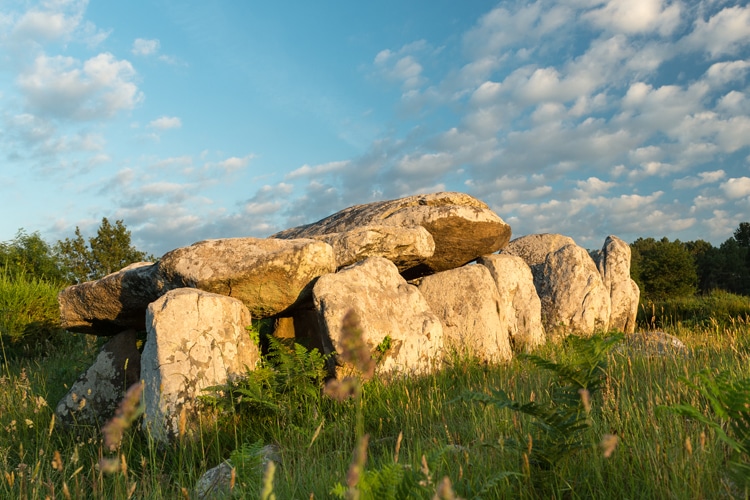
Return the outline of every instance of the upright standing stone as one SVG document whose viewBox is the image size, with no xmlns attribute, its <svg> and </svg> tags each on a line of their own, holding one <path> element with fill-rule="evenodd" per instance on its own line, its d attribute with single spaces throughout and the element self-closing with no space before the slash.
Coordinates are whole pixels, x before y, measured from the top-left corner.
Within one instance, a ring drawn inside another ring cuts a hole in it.
<svg viewBox="0 0 750 500">
<path fill-rule="evenodd" d="M 471 354 L 484 361 L 496 362 L 508 360 L 512 357 L 512 353 L 507 329 L 500 317 L 501 310 L 500 299 L 497 287 L 487 267 L 479 265 L 469 265 L 422 278 L 418 288 L 442 323 L 446 347 Z"/>
<path fill-rule="evenodd" d="M 542 317 L 546 331 L 562 337 L 571 334 L 590 335 L 596 332 L 608 329 L 611 306 L 609 291 L 604 285 L 595 264 L 586 250 L 574 244 L 565 246 L 555 252 L 548 255 L 542 270 L 542 282 L 539 294 L 542 305 Z"/>
<path fill-rule="evenodd" d="M 112 417 L 126 390 L 140 379 L 140 369 L 141 355 L 137 348 L 137 331 L 128 330 L 115 335 L 103 345 L 92 366 L 78 378 L 66 395 L 60 400 L 56 408 L 56 416 L 63 425 L 83 424 L 88 425 L 102 425 Z"/>
<path fill-rule="evenodd" d="M 341 330 L 343 318 L 350 309 L 354 310 L 360 318 L 363 337 L 375 357 L 381 357 L 376 348 L 389 343 L 390 347 L 382 356 L 381 362 L 377 369 L 381 373 L 415 373 L 428 371 L 437 358 L 443 345 L 443 331 L 439 320 L 415 286 L 408 284 L 400 275 L 395 265 L 388 260 L 378 257 L 371 257 L 336 273 L 322 276 L 313 287 L 313 297 L 324 338 L 322 343 L 326 352 L 340 352 L 344 343 Z"/>
<path fill-rule="evenodd" d="M 627 333 L 634 333 L 640 295 L 640 291 L 635 281 L 631 279 L 630 267 L 631 263 L 631 253 L 630 246 L 622 240 L 611 235 L 606 238 L 602 250 L 598 253 L 597 265 L 605 287 L 609 290 L 612 307 L 610 318 L 609 327 Z"/>
<path fill-rule="evenodd" d="M 481 257 L 477 262 L 488 268 L 497 286 L 500 300 L 500 318 L 509 335 L 513 349 L 518 352 L 529 350 L 542 344 L 546 341 L 545 333 L 541 318 L 541 303 L 534 284 L 533 276 L 529 267 L 521 257 L 505 254 L 494 254 Z"/>
<path fill-rule="evenodd" d="M 252 342 L 246 329 L 251 323 L 250 313 L 241 301 L 232 298 L 195 289 L 176 289 L 167 293 L 149 306 L 147 312 L 147 340 L 141 357 L 142 377 L 145 383 L 143 397 L 145 404 L 144 428 L 149 430 L 157 441 L 164 442 L 183 432 L 192 433 L 196 424 L 196 399 L 206 387 L 224 384 L 236 377 L 245 375 L 254 368 L 259 359 L 258 346 Z"/>
</svg>

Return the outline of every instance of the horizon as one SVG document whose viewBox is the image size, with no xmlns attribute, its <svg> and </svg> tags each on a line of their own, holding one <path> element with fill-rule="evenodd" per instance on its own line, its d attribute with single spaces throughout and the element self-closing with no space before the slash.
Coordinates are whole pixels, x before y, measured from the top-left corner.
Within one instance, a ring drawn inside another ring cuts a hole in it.
<svg viewBox="0 0 750 500">
<path fill-rule="evenodd" d="M 583 248 L 600 248 L 608 234 L 630 243 L 639 238 L 705 240 L 719 247 L 750 214 L 750 7 L 739 1 L 584 0 L 488 2 L 387 2 L 374 5 L 254 4 L 224 1 L 212 3 L 137 0 L 124 5 L 86 0 L 10 1 L 0 11 L 0 193 L 5 207 L 0 223 L 0 241 L 12 240 L 20 228 L 52 242 L 74 236 L 77 225 L 86 238 L 94 235 L 103 217 L 124 222 L 137 249 L 156 255 L 205 239 L 266 235 L 316 221 L 352 205 L 439 191 L 463 191 L 487 203 L 512 229 L 514 237 L 545 232 L 569 235 Z"/>
</svg>

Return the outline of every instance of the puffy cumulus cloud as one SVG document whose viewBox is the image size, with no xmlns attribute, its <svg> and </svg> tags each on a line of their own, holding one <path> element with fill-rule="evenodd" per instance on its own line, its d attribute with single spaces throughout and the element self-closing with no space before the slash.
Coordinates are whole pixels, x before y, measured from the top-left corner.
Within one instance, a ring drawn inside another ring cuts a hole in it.
<svg viewBox="0 0 750 500">
<path fill-rule="evenodd" d="M 743 80 L 750 66 L 750 61 L 742 60 L 736 60 L 734 61 L 725 61 L 712 64 L 705 73 L 706 80 L 713 86 L 719 86 Z"/>
<path fill-rule="evenodd" d="M 717 102 L 716 109 L 729 115 L 746 115 L 750 114 L 750 102 L 744 92 L 732 90 L 720 98 Z"/>
<path fill-rule="evenodd" d="M 312 177 L 330 173 L 338 172 L 348 167 L 352 163 L 348 160 L 343 161 L 337 161 L 311 166 L 306 164 L 285 175 L 285 179 L 290 180 L 305 177 Z"/>
<path fill-rule="evenodd" d="M 67 174 L 83 173 L 102 163 L 103 153 L 106 141 L 102 135 L 88 130 L 62 129 L 51 120 L 28 113 L 0 117 L 0 122 L 5 130 L 0 135 L 0 146 L 12 162 L 29 160 L 37 173 L 53 174 L 65 164 L 68 169 Z M 63 155 L 74 155 L 77 163 L 64 162 Z"/>
<path fill-rule="evenodd" d="M 497 54 L 515 47 L 522 46 L 533 40 L 535 45 L 544 37 L 553 33 L 559 34 L 561 28 L 569 25 L 575 14 L 575 10 L 565 5 L 550 6 L 538 1 L 526 5 L 520 4 L 519 8 L 509 9 L 501 5 L 481 17 L 474 27 L 464 35 L 464 46 L 467 52 L 474 57 L 479 57 Z"/>
<path fill-rule="evenodd" d="M 423 67 L 419 62 L 416 56 L 417 53 L 425 52 L 427 48 L 426 42 L 421 40 L 404 46 L 396 52 L 387 49 L 383 50 L 378 53 L 374 59 L 374 66 L 377 73 L 383 77 L 391 81 L 399 82 L 407 95 L 425 83 L 426 79 L 423 75 Z"/>
<path fill-rule="evenodd" d="M 672 182 L 672 186 L 676 189 L 687 189 L 696 188 L 703 185 L 715 183 L 723 179 L 727 175 L 723 170 L 718 170 L 714 171 L 699 172 L 697 176 L 689 176 L 678 179 L 676 179 Z"/>
<path fill-rule="evenodd" d="M 701 82 L 697 82 L 685 88 L 678 85 L 665 85 L 655 88 L 648 84 L 641 82 L 636 82 L 629 87 L 620 103 L 622 112 L 613 118 L 614 121 L 645 136 L 651 136 L 655 134 L 667 134 L 673 138 L 680 139 L 685 143 L 685 136 L 680 130 L 684 125 L 686 118 L 703 112 L 704 108 L 703 101 L 709 90 L 707 85 Z"/>
<path fill-rule="evenodd" d="M 750 6 L 733 6 L 727 7 L 710 17 L 707 21 L 699 18 L 695 22 L 694 28 L 691 34 L 685 38 L 683 44 L 693 50 L 705 51 L 713 58 L 725 55 L 732 55 L 737 53 L 750 42 Z"/>
<path fill-rule="evenodd" d="M 739 177 L 737 178 L 730 178 L 720 186 L 726 196 L 732 199 L 743 198 L 750 196 L 750 177 Z"/>
<path fill-rule="evenodd" d="M 455 166 L 452 155 L 442 152 L 432 153 L 406 155 L 397 162 L 394 169 L 395 172 L 411 177 L 418 176 L 424 179 L 439 176 L 450 170 Z"/>
<path fill-rule="evenodd" d="M 739 116 L 733 116 L 725 119 L 713 111 L 705 111 L 684 117 L 680 124 L 670 134 L 685 143 L 708 142 L 714 144 L 718 151 L 732 153 L 742 148 L 750 146 L 750 117 L 745 115 Z"/>
<path fill-rule="evenodd" d="M 179 117 L 173 117 L 163 116 L 151 121 L 148 125 L 151 128 L 162 130 L 174 129 L 175 128 L 179 128 L 183 125 Z"/>
<path fill-rule="evenodd" d="M 662 0 L 609 0 L 601 7 L 586 12 L 583 17 L 598 27 L 620 33 L 635 34 L 657 32 L 664 36 L 672 33 L 680 23 L 681 11 L 681 5 L 679 1 L 666 3 Z"/>
<path fill-rule="evenodd" d="M 157 39 L 150 39 L 138 38 L 134 40 L 131 51 L 134 55 L 143 56 L 147 56 L 155 54 L 159 51 L 160 45 L 160 41 Z"/>
<path fill-rule="evenodd" d="M 590 195 L 604 193 L 617 185 L 613 182 L 604 181 L 595 177 L 590 177 L 585 180 L 579 180 L 576 182 L 577 190 L 581 195 Z"/>
<path fill-rule="evenodd" d="M 17 83 L 25 102 L 25 106 L 34 113 L 61 119 L 80 120 L 92 120 L 112 117 L 121 110 L 132 109 L 144 98 L 134 82 L 136 72 L 127 60 L 117 60 L 111 53 L 102 53 L 87 60 L 82 64 L 72 57 L 39 55 L 32 66 L 18 76 Z"/>
<path fill-rule="evenodd" d="M 651 177 L 659 177 L 664 178 L 682 170 L 682 166 L 658 161 L 647 161 L 649 162 L 644 162 L 628 171 L 627 178 L 631 181 L 636 182 Z"/>
<path fill-rule="evenodd" d="M 226 173 L 231 173 L 245 168 L 249 165 L 250 161 L 257 156 L 253 154 L 250 154 L 243 157 L 233 157 L 227 158 L 218 162 L 207 163 L 205 166 L 206 169 L 217 169 Z"/>
<path fill-rule="evenodd" d="M 95 46 L 107 38 L 111 31 L 98 29 L 93 23 L 84 20 L 84 14 L 88 4 L 88 0 L 64 0 L 62 1 L 46 1 L 23 12 L 14 12 L 10 10 L 5 14 L 0 16 L 0 28 L 4 26 L 9 34 L 8 40 L 14 47 L 18 44 L 24 44 L 41 45 L 54 42 L 80 41 L 90 46 Z M 4 38 L 0 34 L 0 41 Z"/>
<path fill-rule="evenodd" d="M 285 206 L 287 198 L 292 193 L 293 185 L 281 182 L 275 185 L 265 185 L 255 193 L 255 195 L 249 199 L 243 204 L 242 211 L 243 214 L 253 216 L 266 216 L 279 214 Z"/>
</svg>

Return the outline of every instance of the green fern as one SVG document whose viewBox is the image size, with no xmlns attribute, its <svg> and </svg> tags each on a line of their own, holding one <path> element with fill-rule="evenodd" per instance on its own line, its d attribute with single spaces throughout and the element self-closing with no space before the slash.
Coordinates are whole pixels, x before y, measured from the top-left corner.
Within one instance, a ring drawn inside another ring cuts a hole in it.
<svg viewBox="0 0 750 500">
<path fill-rule="evenodd" d="M 531 436 L 531 442 L 526 438 L 518 437 L 510 440 L 510 444 L 517 449 L 524 450 L 528 454 L 529 464 L 543 470 L 550 470 L 562 459 L 580 450 L 591 446 L 592 441 L 586 432 L 592 427 L 589 415 L 590 400 L 601 388 L 606 378 L 607 354 L 623 337 L 622 333 L 604 337 L 600 335 L 584 338 L 572 336 L 567 339 L 572 351 L 570 361 L 558 363 L 535 355 L 518 355 L 540 368 L 551 371 L 557 376 L 550 391 L 552 398 L 548 401 L 522 403 L 511 399 L 504 390 L 492 390 L 491 394 L 471 392 L 464 395 L 459 399 L 510 410 L 530 416 L 539 432 Z"/>
<path fill-rule="evenodd" d="M 290 423 L 300 421 L 306 417 L 299 410 L 305 408 L 314 409 L 320 404 L 322 386 L 327 373 L 326 366 L 328 357 L 320 354 L 316 348 L 310 351 L 298 344 L 288 345 L 273 337 L 268 337 L 269 350 L 255 369 L 248 372 L 247 376 L 224 384 L 206 388 L 200 398 L 202 402 L 228 413 L 243 412 L 256 418 L 268 418 L 285 419 Z"/>
</svg>

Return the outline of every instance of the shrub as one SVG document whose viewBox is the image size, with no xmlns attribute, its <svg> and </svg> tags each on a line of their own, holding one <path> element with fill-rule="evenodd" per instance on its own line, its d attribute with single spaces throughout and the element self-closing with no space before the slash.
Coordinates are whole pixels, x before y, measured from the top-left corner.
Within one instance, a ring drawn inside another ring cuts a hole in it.
<svg viewBox="0 0 750 500">
<path fill-rule="evenodd" d="M 40 278 L 28 276 L 24 273 L 12 276 L 5 272 L 0 275 L 0 339 L 7 340 L 15 348 L 20 348 L 22 343 L 28 345 L 48 339 L 59 330 L 59 306 L 57 300 L 59 286 Z"/>
</svg>

